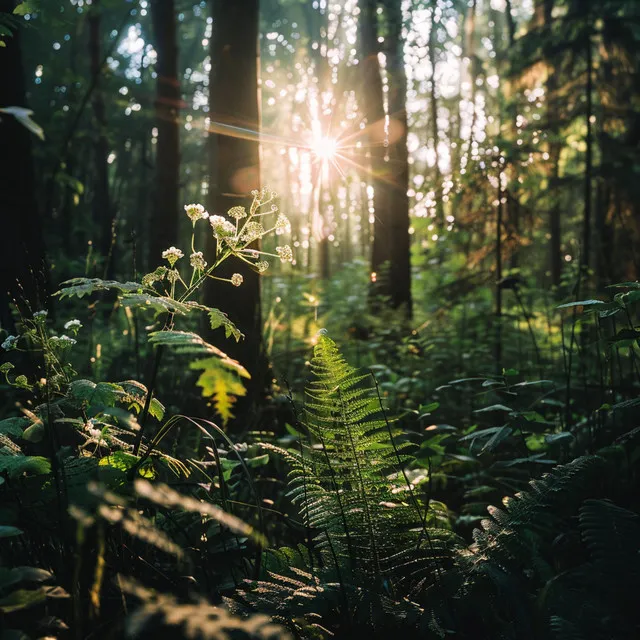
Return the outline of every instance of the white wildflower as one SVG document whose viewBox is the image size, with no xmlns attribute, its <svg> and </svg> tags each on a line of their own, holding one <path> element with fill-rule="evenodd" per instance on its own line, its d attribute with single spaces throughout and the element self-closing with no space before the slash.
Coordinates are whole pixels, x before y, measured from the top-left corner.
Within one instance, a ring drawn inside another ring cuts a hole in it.
<svg viewBox="0 0 640 640">
<path fill-rule="evenodd" d="M 285 245 L 281 247 L 276 247 L 276 252 L 278 256 L 282 262 L 293 262 L 293 254 L 291 249 L 289 245 Z"/>
<path fill-rule="evenodd" d="M 245 207 L 241 206 L 235 206 L 230 208 L 228 212 L 229 217 L 233 218 L 237 220 L 241 219 L 246 217 L 247 215 Z"/>
<path fill-rule="evenodd" d="M 177 270 L 173 269 L 168 271 L 166 276 L 168 281 L 172 284 L 178 281 L 180 277 L 179 273 Z"/>
<path fill-rule="evenodd" d="M 219 239 L 230 236 L 234 236 L 236 232 L 235 225 L 222 216 L 216 215 L 212 215 L 209 219 L 211 224 L 214 236 Z"/>
<path fill-rule="evenodd" d="M 172 246 L 167 250 L 163 251 L 162 258 L 166 259 L 169 263 L 172 268 L 176 262 L 184 255 L 182 251 Z"/>
<path fill-rule="evenodd" d="M 200 219 L 208 219 L 209 215 L 201 204 L 191 204 L 183 206 L 187 215 L 191 220 L 194 226 L 196 222 Z"/>
<path fill-rule="evenodd" d="M 203 270 L 207 267 L 207 263 L 204 259 L 202 252 L 193 252 L 190 257 L 190 263 L 193 268 L 199 270 Z"/>
<path fill-rule="evenodd" d="M 50 339 L 50 343 L 60 348 L 67 348 L 73 346 L 78 342 L 76 340 L 65 335 L 60 336 L 52 336 Z"/>
<path fill-rule="evenodd" d="M 45 320 L 48 314 L 48 310 L 39 310 L 41 311 L 36 311 L 33 315 L 34 320 L 39 321 L 37 322 L 43 321 Z"/>
<path fill-rule="evenodd" d="M 242 275 L 238 273 L 234 273 L 231 278 L 231 282 L 233 286 L 240 287 L 243 282 L 243 277 Z"/>
<path fill-rule="evenodd" d="M 1 344 L 2 349 L 9 351 L 17 347 L 18 337 L 12 335 L 8 335 L 6 339 Z"/>
<path fill-rule="evenodd" d="M 246 243 L 252 242 L 262 237 L 266 232 L 263 226 L 258 222 L 253 221 L 246 224 L 243 229 L 242 241 Z"/>
<path fill-rule="evenodd" d="M 290 223 L 288 219 L 284 214 L 280 213 L 276 221 L 275 226 L 276 231 L 282 230 L 285 231 L 290 229 Z"/>
<path fill-rule="evenodd" d="M 255 265 L 259 273 L 262 273 L 266 271 L 269 267 L 269 262 L 267 261 L 259 261 Z"/>
<path fill-rule="evenodd" d="M 74 320 L 70 320 L 64 324 L 64 329 L 67 330 L 76 330 L 80 329 L 83 325 L 81 323 L 78 319 L 72 319 Z"/>
</svg>

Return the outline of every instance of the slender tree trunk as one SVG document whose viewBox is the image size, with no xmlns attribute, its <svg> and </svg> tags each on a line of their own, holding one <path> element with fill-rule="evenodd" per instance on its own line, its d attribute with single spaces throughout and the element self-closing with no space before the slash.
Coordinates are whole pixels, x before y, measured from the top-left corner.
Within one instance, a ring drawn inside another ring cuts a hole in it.
<svg viewBox="0 0 640 640">
<path fill-rule="evenodd" d="M 0 175 L 0 214 L 2 218 L 2 231 L 0 235 L 0 326 L 10 330 L 13 325 L 9 306 L 12 300 L 16 302 L 21 312 L 29 315 L 32 311 L 47 307 L 49 301 L 48 268 L 46 263 L 41 214 L 35 196 L 35 182 L 32 161 L 32 134 L 12 116 L 0 113 L 0 149 L 5 150 L 6 157 Z M 26 107 L 25 84 L 22 65 L 21 44 L 22 34 L 19 28 L 12 37 L 5 38 L 6 46 L 0 49 L 0 107 Z M 15 3 L 11 0 L 0 0 L 0 11 L 11 13 Z"/>
<path fill-rule="evenodd" d="M 179 136 L 179 117 L 181 102 L 180 85 L 178 77 L 178 61 L 177 28 L 174 0 L 151 0 L 151 10 L 157 55 L 157 93 L 155 108 L 158 133 L 156 148 L 156 181 L 153 189 L 154 199 L 154 222 L 149 240 L 149 266 L 152 268 L 161 262 L 162 251 L 177 243 L 178 237 L 180 207 L 179 202 L 179 173 L 180 159 Z"/>
<path fill-rule="evenodd" d="M 391 262 L 393 245 L 389 215 L 386 199 L 387 190 L 383 178 L 385 171 L 384 124 L 385 116 L 382 81 L 378 56 L 378 47 L 377 4 L 376 0 L 361 0 L 359 20 L 360 24 L 361 62 L 362 73 L 361 110 L 366 121 L 372 177 L 371 182 L 374 191 L 373 200 L 374 215 L 372 251 L 371 258 L 371 271 L 378 275 L 372 277 L 376 285 L 373 289 L 375 293 L 388 293 L 389 283 L 380 277 L 384 265 Z"/>
<path fill-rule="evenodd" d="M 551 278 L 551 284 L 557 288 L 560 284 L 562 269 L 561 242 L 562 229 L 559 197 L 557 192 L 559 179 L 559 169 L 561 145 L 556 139 L 558 122 L 557 96 L 558 80 L 554 69 L 549 67 L 546 85 L 548 126 L 552 139 L 549 145 L 549 150 L 551 169 L 549 184 L 550 190 L 549 227 L 550 238 L 549 253 Z M 544 0 L 542 7 L 543 13 L 542 20 L 548 33 L 552 27 L 552 14 L 555 0 Z"/>
<path fill-rule="evenodd" d="M 259 0 L 239 2 L 224 0 L 211 0 L 214 30 L 210 43 L 211 60 L 209 114 L 212 120 L 259 132 L 260 118 L 258 82 L 258 40 Z M 247 396 L 239 399 L 235 409 L 235 424 L 245 428 L 251 426 L 253 409 L 267 386 L 268 364 L 263 347 L 260 299 L 260 283 L 258 274 L 246 264 L 232 258 L 225 263 L 218 273 L 220 277 L 229 277 L 236 272 L 243 275 L 244 281 L 239 288 L 211 279 L 205 287 L 204 298 L 205 304 L 223 309 L 246 336 L 239 344 L 229 339 L 222 346 L 224 350 L 243 364 L 252 376 L 247 385 Z M 211 133 L 208 138 L 210 184 L 208 208 L 211 214 L 223 215 L 231 206 L 250 204 L 249 192 L 260 187 L 260 153 L 258 140 Z M 209 241 L 208 255 L 213 255 L 215 249 L 212 236 Z M 220 335 L 217 331 L 210 339 L 220 344 Z"/>
<path fill-rule="evenodd" d="M 105 274 L 112 275 L 113 264 L 112 255 L 112 245 L 114 241 L 114 221 L 110 199 L 109 178 L 109 167 L 107 161 L 107 157 L 109 153 L 109 145 L 107 137 L 107 125 L 105 104 L 101 84 L 102 49 L 101 44 L 101 21 L 102 7 L 100 1 L 96 0 L 93 4 L 88 18 L 89 30 L 89 50 L 91 74 L 96 79 L 92 99 L 93 116 L 95 128 L 94 149 L 94 182 L 92 208 L 95 222 L 100 229 L 99 242 L 100 253 L 106 262 L 104 269 Z"/>
<path fill-rule="evenodd" d="M 435 161 L 434 168 L 434 188 L 436 212 L 436 223 L 442 227 L 445 227 L 445 222 L 444 209 L 442 197 L 442 177 L 439 165 L 439 154 L 438 145 L 439 139 L 438 116 L 438 104 L 436 88 L 436 71 L 437 67 L 436 46 L 436 27 L 435 14 L 437 6 L 437 0 L 432 0 L 431 24 L 428 47 L 428 52 L 431 69 L 430 94 L 431 120 L 431 135 L 433 140 L 434 156 Z"/>
<path fill-rule="evenodd" d="M 407 79 L 404 64 L 404 42 L 402 36 L 403 25 L 401 4 L 393 0 L 386 0 L 388 27 L 387 75 L 389 87 L 389 146 L 388 150 L 392 181 L 390 186 L 388 203 L 393 243 L 391 265 L 392 303 L 395 308 L 403 307 L 410 318 L 412 314 L 411 279 L 411 253 L 409 229 L 410 225 L 408 188 L 409 184 L 409 171 L 407 141 L 408 127 L 406 105 Z"/>
<path fill-rule="evenodd" d="M 496 236 L 495 240 L 496 264 L 496 294 L 495 299 L 496 307 L 495 311 L 496 331 L 495 358 L 497 374 L 502 375 L 502 270 L 502 238 L 503 208 L 502 199 L 503 195 L 502 188 L 502 172 L 499 168 L 498 173 L 497 203 L 496 214 Z"/>
</svg>

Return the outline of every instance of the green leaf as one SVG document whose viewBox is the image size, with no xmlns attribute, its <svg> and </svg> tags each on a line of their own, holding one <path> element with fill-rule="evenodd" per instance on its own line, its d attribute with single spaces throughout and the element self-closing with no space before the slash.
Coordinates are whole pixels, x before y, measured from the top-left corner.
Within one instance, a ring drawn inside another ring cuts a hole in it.
<svg viewBox="0 0 640 640">
<path fill-rule="evenodd" d="M 121 282 L 109 280 L 82 278 L 73 278 L 62 283 L 62 288 L 53 295 L 60 296 L 61 299 L 75 296 L 81 298 L 99 291 L 114 290 L 124 293 L 142 291 L 143 285 L 133 282 Z"/>
<path fill-rule="evenodd" d="M 37 443 L 41 441 L 44 436 L 44 424 L 41 419 L 37 419 L 24 431 L 22 435 L 22 439 L 28 442 Z"/>
<path fill-rule="evenodd" d="M 512 412 L 513 410 L 505 405 L 499 404 L 496 404 L 480 409 L 474 411 L 474 413 L 482 413 L 496 411 Z"/>
<path fill-rule="evenodd" d="M 210 309 L 208 313 L 210 324 L 212 329 L 216 329 L 220 327 L 224 327 L 226 338 L 233 336 L 237 342 L 244 336 L 232 321 L 231 322 L 226 314 L 217 309 Z"/>
<path fill-rule="evenodd" d="M 118 383 L 129 397 L 125 399 L 132 404 L 138 409 L 138 412 L 142 410 L 146 402 L 147 390 L 146 386 L 135 380 L 127 380 Z M 149 409 L 149 413 L 160 422 L 163 418 L 165 413 L 165 407 L 157 398 L 153 397 L 150 403 Z"/>
<path fill-rule="evenodd" d="M 200 336 L 192 332 L 174 331 L 157 331 L 149 334 L 149 342 L 157 346 L 162 345 L 169 348 L 180 354 L 193 354 L 214 356 L 220 359 L 223 366 L 228 369 L 233 370 L 239 375 L 246 378 L 250 378 L 250 375 L 242 365 L 219 349 L 203 340 Z"/>
<path fill-rule="evenodd" d="M 6 472 L 11 480 L 24 475 L 41 475 L 50 473 L 51 467 L 50 461 L 46 458 L 39 456 L 9 455 L 0 455 L 0 473 Z"/>
<path fill-rule="evenodd" d="M 110 407 L 114 406 L 116 402 L 122 400 L 124 395 L 124 389 L 119 385 L 114 383 L 102 382 L 96 384 L 92 381 L 83 379 L 73 381 L 69 386 L 69 390 L 66 394 L 77 401 L 85 402 L 90 406 L 94 406 L 101 407 L 105 406 Z"/>
<path fill-rule="evenodd" d="M 558 309 L 564 308 L 568 308 L 580 306 L 587 307 L 611 304 L 600 300 L 594 299 L 590 299 L 586 300 L 572 302 L 563 304 L 557 306 Z"/>
<path fill-rule="evenodd" d="M 11 417 L 0 421 L 0 434 L 16 437 L 21 437 L 24 429 L 26 428 L 29 423 L 29 419 L 22 416 L 20 417 Z"/>
<path fill-rule="evenodd" d="M 13 12 L 14 15 L 24 16 L 29 13 L 34 12 L 34 9 L 29 2 L 24 1 L 14 7 Z"/>
<path fill-rule="evenodd" d="M 227 368 L 219 358 L 209 358 L 203 360 L 199 360 L 190 364 L 191 369 L 203 370 L 196 384 L 201 387 L 203 397 L 212 398 L 216 411 L 225 425 L 233 416 L 232 409 L 237 397 L 246 395 L 246 390 L 236 370 Z"/>
<path fill-rule="evenodd" d="M 182 315 L 186 315 L 192 310 L 192 306 L 165 296 L 159 296 L 141 293 L 134 294 L 125 294 L 122 299 L 123 306 L 131 306 L 143 309 L 152 309 L 157 312 L 167 312 Z"/>
<path fill-rule="evenodd" d="M 23 534 L 23 531 L 15 527 L 6 525 L 0 525 L 0 538 L 13 537 L 18 536 Z M 4 586 L 2 583 L 0 586 Z"/>
<path fill-rule="evenodd" d="M 32 120 L 30 116 L 33 115 L 33 111 L 24 107 L 12 106 L 0 108 L 0 113 L 5 113 L 11 115 L 29 131 L 44 141 L 45 136 L 42 127 Z"/>
<path fill-rule="evenodd" d="M 126 472 L 132 469 L 138 462 L 140 458 L 132 454 L 122 451 L 117 451 L 107 456 L 102 458 L 98 465 L 102 467 L 111 467 Z M 140 477 L 153 479 L 156 475 L 153 465 L 151 460 L 148 460 L 137 470 Z"/>
</svg>

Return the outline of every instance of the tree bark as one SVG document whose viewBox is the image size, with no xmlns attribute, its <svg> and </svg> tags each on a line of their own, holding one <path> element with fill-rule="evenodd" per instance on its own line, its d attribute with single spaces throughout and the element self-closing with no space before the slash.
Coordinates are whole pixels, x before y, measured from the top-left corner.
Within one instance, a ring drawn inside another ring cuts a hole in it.
<svg viewBox="0 0 640 640">
<path fill-rule="evenodd" d="M 557 192 L 559 179 L 559 167 L 561 148 L 561 144 L 556 140 L 558 115 L 557 102 L 557 91 L 558 81 L 554 68 L 549 68 L 546 84 L 547 100 L 547 111 L 548 125 L 551 136 L 549 147 L 551 170 L 549 181 L 551 203 L 549 211 L 550 255 L 551 284 L 557 288 L 560 284 L 562 270 L 561 239 L 562 235 L 560 205 Z M 549 32 L 552 27 L 552 14 L 555 0 L 543 0 L 542 10 L 545 29 Z"/>
<path fill-rule="evenodd" d="M 406 105 L 407 82 L 404 61 L 402 30 L 403 25 L 401 4 L 393 0 L 386 0 L 388 27 L 388 49 L 386 53 L 386 66 L 389 90 L 388 106 L 390 118 L 389 125 L 389 143 L 388 152 L 391 177 L 388 202 L 392 239 L 391 282 L 392 304 L 394 308 L 402 307 L 410 318 L 412 314 L 411 279 L 411 251 L 409 229 L 410 225 L 408 188 L 409 184 L 409 171 L 407 141 L 408 127 Z"/>
<path fill-rule="evenodd" d="M 589 10 L 589 2 L 585 5 L 587 10 L 586 25 L 586 99 L 586 149 L 585 160 L 584 193 L 583 241 L 581 260 L 581 267 L 588 269 L 590 263 L 591 243 L 592 181 L 592 163 L 593 153 L 592 124 L 591 120 L 593 112 L 593 52 L 591 38 L 592 25 Z"/>
<path fill-rule="evenodd" d="M 211 120 L 259 132 L 260 116 L 258 82 L 258 38 L 259 0 L 246 0 L 242 3 L 225 0 L 211 0 L 214 30 L 210 43 L 211 59 L 209 113 Z M 228 339 L 223 346 L 224 350 L 243 364 L 252 375 L 247 384 L 247 396 L 237 399 L 234 424 L 247 428 L 253 425 L 255 405 L 268 387 L 269 367 L 263 347 L 260 296 L 260 282 L 258 274 L 244 262 L 230 258 L 216 275 L 228 278 L 235 272 L 243 274 L 243 284 L 237 288 L 217 280 L 208 280 L 204 290 L 204 300 L 207 305 L 221 308 L 246 336 L 238 343 Z M 236 137 L 210 132 L 208 139 L 209 161 L 209 194 L 208 207 L 211 214 L 223 215 L 231 206 L 242 205 L 249 206 L 250 201 L 247 197 L 251 190 L 260 188 L 260 152 L 257 137 Z M 210 237 L 207 255 L 215 255 L 214 239 Z M 210 338 L 219 343 L 219 331 Z"/>
<path fill-rule="evenodd" d="M 429 37 L 428 52 L 431 69 L 430 96 L 431 116 L 431 134 L 433 139 L 435 163 L 434 166 L 434 187 L 436 214 L 436 221 L 439 226 L 444 227 L 445 223 L 444 209 L 442 197 L 442 177 L 439 165 L 439 157 L 438 144 L 439 140 L 438 115 L 438 103 L 436 89 L 436 68 L 437 64 L 436 53 L 436 32 L 435 11 L 437 7 L 437 0 L 432 0 L 431 24 Z"/>
<path fill-rule="evenodd" d="M 393 245 L 386 196 L 386 187 L 383 180 L 385 169 L 384 126 L 385 116 L 382 81 L 378 56 L 378 47 L 377 4 L 376 0 L 361 0 L 359 22 L 361 55 L 361 110 L 366 123 L 367 145 L 370 151 L 371 181 L 374 190 L 373 199 L 374 214 L 372 251 L 371 256 L 371 271 L 377 275 L 372 277 L 375 283 L 373 293 L 387 293 L 389 287 L 380 276 L 384 265 L 391 262 Z"/>
<path fill-rule="evenodd" d="M 152 0 L 151 9 L 157 54 L 157 94 L 155 106 L 158 134 L 156 148 L 156 183 L 154 187 L 154 219 L 153 230 L 149 239 L 149 267 L 153 267 L 161 262 L 162 251 L 177 243 L 178 238 L 179 202 L 179 171 L 180 159 L 179 136 L 179 117 L 181 102 L 180 85 L 178 77 L 178 61 L 177 28 L 174 0 Z"/>
<path fill-rule="evenodd" d="M 102 73 L 101 20 L 102 8 L 100 2 L 96 0 L 91 8 L 88 19 L 89 29 L 89 51 L 91 75 L 95 78 L 95 83 L 92 100 L 95 134 L 93 147 L 94 151 L 94 181 L 92 205 L 94 220 L 99 229 L 99 250 L 105 262 L 104 273 L 112 276 L 113 263 L 112 256 L 112 245 L 114 236 L 112 207 L 110 202 L 109 179 L 109 169 L 107 161 L 109 150 L 107 135 L 107 125 L 105 104 L 100 82 Z"/>
</svg>

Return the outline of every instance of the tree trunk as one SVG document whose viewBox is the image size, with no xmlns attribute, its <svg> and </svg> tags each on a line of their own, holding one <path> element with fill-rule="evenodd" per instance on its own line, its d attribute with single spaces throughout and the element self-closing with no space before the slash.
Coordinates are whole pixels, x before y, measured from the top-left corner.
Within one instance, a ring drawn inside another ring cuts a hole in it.
<svg viewBox="0 0 640 640">
<path fill-rule="evenodd" d="M 439 140 L 438 117 L 438 103 L 436 89 L 436 68 L 437 64 L 436 55 L 436 32 L 435 11 L 437 7 L 437 0 L 433 0 L 432 4 L 431 23 L 428 47 L 428 52 L 431 69 L 430 96 L 431 116 L 431 134 L 433 139 L 434 155 L 435 160 L 434 169 L 434 191 L 435 197 L 436 219 L 437 224 L 444 228 L 445 224 L 444 208 L 442 197 L 442 177 L 440 172 L 438 144 Z"/>
<path fill-rule="evenodd" d="M 561 144 L 556 140 L 558 119 L 557 96 L 558 79 L 555 69 L 549 68 L 546 84 L 548 125 L 552 142 L 549 145 L 549 151 L 551 167 L 551 172 L 549 180 L 550 202 L 549 216 L 550 250 L 550 262 L 551 284 L 557 288 L 560 284 L 562 269 L 561 242 L 561 219 L 559 198 L 557 192 L 559 180 L 559 168 L 561 148 Z M 542 7 L 545 30 L 550 31 L 552 27 L 552 16 L 554 0 L 544 0 Z"/>
<path fill-rule="evenodd" d="M 591 241 L 592 181 L 592 163 L 593 153 L 592 146 L 593 142 L 592 137 L 593 91 L 593 54 L 591 38 L 592 23 L 589 13 L 589 3 L 585 6 L 587 10 L 586 25 L 587 32 L 586 37 L 586 121 L 586 144 L 584 188 L 583 248 L 582 246 L 581 266 L 587 270 L 590 263 Z"/>
<path fill-rule="evenodd" d="M 0 326 L 10 330 L 13 326 L 9 305 L 12 301 L 16 302 L 21 312 L 30 315 L 32 311 L 47 307 L 49 299 L 48 274 L 43 236 L 42 219 L 35 196 L 35 183 L 32 162 L 32 134 L 10 114 L 0 114 L 0 146 L 8 155 L 0 173 L 0 208 L 3 226 L 0 235 Z M 6 47 L 0 48 L 0 107 L 26 107 L 25 86 L 22 65 L 20 28 L 12 37 L 5 38 Z M 0 0 L 0 11 L 11 13 L 14 7 L 13 0 Z"/>
<path fill-rule="evenodd" d="M 404 307 L 407 317 L 411 317 L 412 311 L 411 284 L 411 251 L 409 229 L 410 225 L 408 188 L 409 184 L 409 173 L 407 139 L 408 126 L 406 107 L 407 80 L 404 64 L 402 29 L 403 25 L 401 4 L 393 0 L 386 0 L 388 27 L 387 75 L 389 88 L 388 103 L 390 117 L 389 128 L 389 145 L 388 150 L 391 173 L 391 184 L 388 203 L 393 246 L 391 263 L 392 303 L 395 308 Z"/>
<path fill-rule="evenodd" d="M 179 137 L 179 115 L 181 102 L 180 85 L 178 77 L 178 60 L 177 29 L 174 0 L 152 0 L 151 9 L 157 54 L 157 96 L 155 106 L 158 133 L 156 149 L 156 183 L 153 190 L 154 196 L 154 222 L 149 240 L 149 268 L 161 263 L 162 251 L 178 242 L 179 198 L 179 170 L 180 160 Z"/>
<path fill-rule="evenodd" d="M 100 2 L 96 0 L 92 7 L 88 18 L 89 30 L 89 51 L 91 75 L 95 78 L 95 84 L 93 92 L 92 103 L 95 132 L 94 145 L 94 179 L 92 205 L 94 220 L 99 229 L 99 249 L 102 256 L 105 261 L 104 270 L 105 275 L 112 275 L 112 245 L 114 236 L 112 208 L 110 203 L 109 174 L 107 159 L 109 151 L 105 103 L 101 87 L 102 64 L 101 37 L 101 16 L 102 8 Z"/>
<path fill-rule="evenodd" d="M 373 293 L 388 293 L 390 288 L 386 278 L 380 278 L 384 265 L 391 262 L 393 242 L 386 198 L 386 188 L 382 177 L 385 171 L 384 125 L 385 117 L 382 82 L 378 57 L 378 47 L 377 4 L 376 0 L 361 0 L 359 19 L 362 75 L 361 110 L 367 125 L 365 131 L 367 135 L 372 177 L 374 214 L 371 271 L 378 276 L 371 276 L 376 285 L 373 289 Z"/>
<path fill-rule="evenodd" d="M 211 0 L 214 30 L 210 43 L 211 62 L 209 112 L 211 120 L 259 132 L 260 120 L 258 81 L 258 40 L 259 0 L 246 0 L 242 3 L 225 0 Z M 247 385 L 247 396 L 238 400 L 235 409 L 235 424 L 249 429 L 254 407 L 267 387 L 269 370 L 262 339 L 259 276 L 251 267 L 231 257 L 219 271 L 217 276 L 229 278 L 235 272 L 243 274 L 243 284 L 237 288 L 217 280 L 208 280 L 204 292 L 205 305 L 222 308 L 246 336 L 238 343 L 228 339 L 223 346 L 224 350 L 243 364 L 252 376 Z M 259 188 L 260 178 L 260 152 L 258 138 L 236 137 L 211 132 L 208 137 L 209 159 L 209 196 L 208 207 L 211 214 L 223 215 L 231 206 L 251 204 L 247 197 L 251 190 Z M 208 255 L 213 255 L 215 250 L 213 238 L 209 239 Z M 220 344 L 220 335 L 217 331 L 210 339 Z"/>
</svg>

